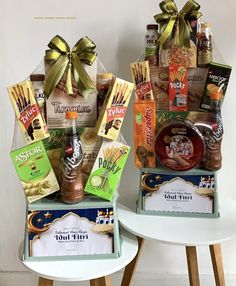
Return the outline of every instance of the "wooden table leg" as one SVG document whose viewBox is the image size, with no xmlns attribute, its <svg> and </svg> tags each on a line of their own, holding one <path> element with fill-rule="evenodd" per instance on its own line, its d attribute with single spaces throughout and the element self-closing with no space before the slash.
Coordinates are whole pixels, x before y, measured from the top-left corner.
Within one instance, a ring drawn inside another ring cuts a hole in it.
<svg viewBox="0 0 236 286">
<path fill-rule="evenodd" d="M 135 257 L 125 268 L 122 281 L 121 284 L 121 286 L 127 286 L 131 285 L 133 280 L 134 274 L 134 273 L 136 269 L 141 252 L 143 246 L 144 240 L 143 238 L 139 237 L 137 237 L 138 241 L 138 251 Z"/>
<path fill-rule="evenodd" d="M 45 279 L 46 278 L 39 277 L 38 286 L 53 286 L 53 280 Z"/>
<path fill-rule="evenodd" d="M 103 277 L 98 278 L 91 280 L 90 281 L 90 286 L 110 286 L 112 285 L 111 278 L 110 276 L 105 276 Z"/>
<path fill-rule="evenodd" d="M 216 245 L 211 245 L 209 246 L 211 255 L 212 262 L 214 273 L 215 278 L 216 286 L 223 286 L 227 285 L 225 283 L 224 271 L 222 258 L 221 249 L 221 248 L 220 244 L 214 244 Z"/>
<path fill-rule="evenodd" d="M 196 247 L 194 246 L 186 246 L 187 263 L 188 265 L 189 280 L 190 286 L 200 286 L 199 274 L 198 269 L 197 254 Z"/>
</svg>

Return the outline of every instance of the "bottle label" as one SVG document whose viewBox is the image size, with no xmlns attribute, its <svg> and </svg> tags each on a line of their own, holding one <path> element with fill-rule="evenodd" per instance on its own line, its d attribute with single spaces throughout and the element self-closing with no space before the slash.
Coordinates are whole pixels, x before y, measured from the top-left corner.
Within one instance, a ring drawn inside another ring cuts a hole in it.
<svg viewBox="0 0 236 286">
<path fill-rule="evenodd" d="M 220 114 L 217 114 L 216 116 L 217 128 L 211 132 L 207 132 L 204 137 L 205 137 L 205 141 L 208 148 L 212 150 L 214 150 L 218 148 L 217 143 L 218 141 L 219 143 L 222 139 L 223 133 L 223 124 L 222 119 Z"/>
<path fill-rule="evenodd" d="M 74 147 L 70 145 L 65 148 L 65 153 L 63 158 L 62 159 L 62 171 L 65 178 L 70 179 L 74 179 L 77 175 L 77 170 L 80 165 L 81 165 L 83 158 L 82 146 L 80 141 L 76 138 L 73 138 Z"/>
</svg>

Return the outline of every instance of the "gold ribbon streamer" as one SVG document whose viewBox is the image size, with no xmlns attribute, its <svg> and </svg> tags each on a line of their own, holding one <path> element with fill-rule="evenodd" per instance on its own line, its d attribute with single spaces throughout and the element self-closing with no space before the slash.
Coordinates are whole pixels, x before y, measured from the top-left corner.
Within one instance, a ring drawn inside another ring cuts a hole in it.
<svg viewBox="0 0 236 286">
<path fill-rule="evenodd" d="M 95 51 L 96 45 L 87 37 L 81 38 L 71 50 L 68 44 L 63 38 L 57 35 L 49 42 L 48 46 L 51 50 L 46 50 L 45 61 L 50 65 L 50 69 L 45 82 L 44 92 L 47 98 L 49 97 L 51 93 L 65 73 L 66 71 L 66 90 L 68 94 L 73 95 L 72 81 L 73 77 L 81 90 L 88 89 L 95 89 L 95 87 L 87 72 L 86 72 L 82 63 L 84 63 L 91 66 L 95 60 L 97 55 Z"/>
<path fill-rule="evenodd" d="M 200 5 L 193 0 L 189 0 L 179 12 L 174 0 L 166 0 L 161 2 L 159 6 L 162 11 L 162 13 L 155 15 L 154 18 L 161 27 L 161 34 L 158 40 L 158 44 L 165 47 L 171 37 L 175 32 L 176 25 L 178 25 L 179 31 L 179 36 L 176 43 L 180 46 L 190 47 L 190 32 L 192 31 L 191 26 L 189 21 L 192 19 L 197 19 L 203 15 L 199 11 Z"/>
</svg>

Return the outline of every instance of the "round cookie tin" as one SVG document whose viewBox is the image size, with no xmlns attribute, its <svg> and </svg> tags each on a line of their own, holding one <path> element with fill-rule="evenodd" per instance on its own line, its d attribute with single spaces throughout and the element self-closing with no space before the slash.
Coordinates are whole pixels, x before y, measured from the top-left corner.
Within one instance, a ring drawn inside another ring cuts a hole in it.
<svg viewBox="0 0 236 286">
<path fill-rule="evenodd" d="M 162 126 L 157 134 L 155 144 L 155 150 L 156 154 L 162 165 L 176 171 L 184 171 L 189 170 L 198 166 L 202 159 L 204 155 L 205 151 L 205 142 L 203 137 L 199 130 L 192 124 L 181 121 L 170 121 Z"/>
</svg>

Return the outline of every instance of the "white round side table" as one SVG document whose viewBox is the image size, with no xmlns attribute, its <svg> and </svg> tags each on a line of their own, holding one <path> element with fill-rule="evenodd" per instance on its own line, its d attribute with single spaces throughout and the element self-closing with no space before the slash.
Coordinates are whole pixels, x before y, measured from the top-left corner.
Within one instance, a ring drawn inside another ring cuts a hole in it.
<svg viewBox="0 0 236 286">
<path fill-rule="evenodd" d="M 226 286 L 225 282 L 220 243 L 236 236 L 236 202 L 228 198 L 221 198 L 220 203 L 220 218 L 215 219 L 213 218 L 191 218 L 159 216 L 141 215 L 136 213 L 136 206 L 135 193 L 134 196 L 125 197 L 121 198 L 118 207 L 118 217 L 122 226 L 137 236 L 139 244 L 139 249 L 137 254 L 133 261 L 126 267 L 121 286 L 127 286 L 131 285 L 135 269 L 137 265 L 144 239 L 153 240 L 163 243 L 168 244 L 180 245 L 185 246 L 188 266 L 189 280 L 190 286 L 200 286 L 197 259 L 196 246 L 207 245 L 210 249 L 216 285 L 219 286 Z"/>
<path fill-rule="evenodd" d="M 21 245 L 19 253 L 20 259 L 24 266 L 28 268 L 32 272 L 39 276 L 39 281 L 38 286 L 52 286 L 54 281 L 79 281 L 90 280 L 90 286 L 111 286 L 111 280 L 109 275 L 121 269 L 131 262 L 135 256 L 138 250 L 138 243 L 136 237 L 124 230 L 121 237 L 122 238 L 121 255 L 119 258 L 105 259 L 78 260 L 62 261 L 25 261 L 22 259 L 23 255 L 23 245 Z"/>
</svg>

